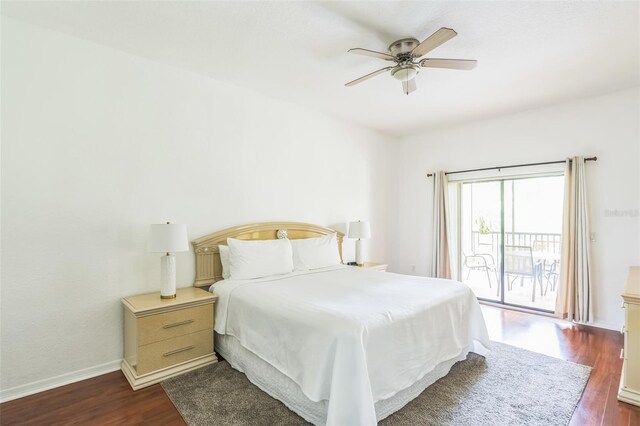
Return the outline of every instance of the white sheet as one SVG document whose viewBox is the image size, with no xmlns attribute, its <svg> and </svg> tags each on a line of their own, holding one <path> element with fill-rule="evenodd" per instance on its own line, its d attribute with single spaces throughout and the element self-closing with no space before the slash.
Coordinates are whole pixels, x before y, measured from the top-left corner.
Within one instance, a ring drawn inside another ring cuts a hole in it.
<svg viewBox="0 0 640 426">
<path fill-rule="evenodd" d="M 410 386 L 442 362 L 456 357 L 471 345 L 478 354 L 484 355 L 490 346 L 485 324 L 476 298 L 466 285 L 453 281 L 408 276 L 350 267 L 339 267 L 258 280 L 223 280 L 211 288 L 219 296 L 216 314 L 216 332 L 236 336 L 242 345 L 272 365 L 299 385 L 305 395 L 313 401 L 328 400 L 327 424 L 376 424 L 375 402 L 387 398 Z"/>
</svg>

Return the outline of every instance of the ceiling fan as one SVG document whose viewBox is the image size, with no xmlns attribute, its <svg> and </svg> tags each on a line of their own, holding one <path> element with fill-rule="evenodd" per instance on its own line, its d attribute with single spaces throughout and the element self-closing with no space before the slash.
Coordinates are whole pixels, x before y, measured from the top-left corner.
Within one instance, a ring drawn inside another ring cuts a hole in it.
<svg viewBox="0 0 640 426">
<path fill-rule="evenodd" d="M 422 68 L 444 68 L 462 70 L 471 70 L 477 65 L 477 60 L 450 59 L 430 58 L 419 59 L 423 56 L 457 35 L 453 29 L 442 27 L 421 43 L 417 39 L 411 38 L 400 39 L 392 43 L 388 48 L 389 54 L 360 48 L 349 49 L 348 52 L 379 58 L 397 63 L 395 65 L 386 67 L 344 84 L 349 87 L 360 83 L 385 72 L 390 71 L 391 76 L 402 82 L 403 92 L 408 95 L 416 89 L 415 77 Z"/>
</svg>

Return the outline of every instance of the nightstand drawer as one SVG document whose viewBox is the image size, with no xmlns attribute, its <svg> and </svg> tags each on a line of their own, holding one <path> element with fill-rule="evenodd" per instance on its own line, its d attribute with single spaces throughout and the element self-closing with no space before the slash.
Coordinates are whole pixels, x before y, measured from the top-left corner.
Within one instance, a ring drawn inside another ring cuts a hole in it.
<svg viewBox="0 0 640 426">
<path fill-rule="evenodd" d="M 138 347 L 138 354 L 136 370 L 138 375 L 144 374 L 196 358 L 202 356 L 213 353 L 213 329 L 209 328 L 195 333 L 176 337 L 142 346 Z"/>
<path fill-rule="evenodd" d="M 138 318 L 138 345 L 140 346 L 192 333 L 213 327 L 213 304 L 199 306 L 167 312 L 165 313 Z"/>
</svg>

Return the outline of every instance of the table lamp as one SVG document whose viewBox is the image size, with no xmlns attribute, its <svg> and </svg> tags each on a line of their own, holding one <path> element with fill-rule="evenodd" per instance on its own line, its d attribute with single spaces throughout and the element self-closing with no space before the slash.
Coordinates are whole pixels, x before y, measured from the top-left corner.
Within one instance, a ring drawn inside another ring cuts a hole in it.
<svg viewBox="0 0 640 426">
<path fill-rule="evenodd" d="M 355 222 L 350 222 L 349 227 L 349 232 L 348 234 L 349 238 L 357 238 L 356 245 L 356 264 L 361 267 L 364 266 L 362 244 L 361 240 L 371 237 L 370 225 L 368 221 L 359 221 Z"/>
<path fill-rule="evenodd" d="M 160 294 L 162 299 L 172 299 L 176 297 L 176 274 L 175 257 L 172 253 L 189 250 L 187 235 L 186 225 L 182 224 L 172 224 L 168 222 L 165 224 L 152 224 L 150 228 L 148 252 L 162 252 L 167 254 L 161 257 L 161 290 Z"/>
</svg>

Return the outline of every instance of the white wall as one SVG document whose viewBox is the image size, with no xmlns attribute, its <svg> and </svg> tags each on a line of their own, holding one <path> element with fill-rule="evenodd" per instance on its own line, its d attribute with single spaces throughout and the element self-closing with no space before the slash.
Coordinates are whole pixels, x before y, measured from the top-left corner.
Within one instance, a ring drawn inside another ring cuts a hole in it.
<svg viewBox="0 0 640 426">
<path fill-rule="evenodd" d="M 640 92 L 637 88 L 604 96 L 571 102 L 503 117 L 439 129 L 404 138 L 399 148 L 397 207 L 395 223 L 389 229 L 389 235 L 395 236 L 387 242 L 390 269 L 397 272 L 429 275 L 431 268 L 432 203 L 433 179 L 426 179 L 426 173 L 438 170 L 451 171 L 493 166 L 557 160 L 576 155 L 598 155 L 597 163 L 587 163 L 592 231 L 596 233 L 596 241 L 593 245 L 594 301 L 594 317 L 597 325 L 617 329 L 622 325 L 621 293 L 628 267 L 640 264 L 640 121 Z M 629 216 L 611 216 L 606 214 L 607 210 L 618 210 Z"/>
<path fill-rule="evenodd" d="M 122 355 L 121 296 L 158 290 L 158 255 L 145 253 L 148 224 L 168 220 L 187 223 L 191 239 L 237 224 L 274 220 L 293 220 L 332 225 L 356 219 L 371 219 L 370 260 L 388 261 L 394 271 L 427 275 L 431 268 L 431 180 L 425 178 L 426 172 L 559 159 L 574 155 L 599 155 L 598 163 L 588 165 L 593 229 L 598 237 L 594 246 L 595 312 L 598 323 L 615 329 L 622 323 L 619 294 L 628 265 L 640 263 L 640 150 L 638 89 L 494 119 L 425 132 L 402 141 L 242 89 L 71 37 L 2 17 L 1 193 L 2 260 L 0 303 L 0 397 L 4 399 L 117 368 Z M 178 254 L 178 285 L 190 286 L 194 273 L 192 253 Z M 605 210 L 631 211 L 633 217 L 606 217 Z M 353 243 L 345 247 L 347 260 L 353 256 Z"/>
<path fill-rule="evenodd" d="M 384 250 L 387 161 L 391 138 L 317 113 L 112 49 L 2 17 L 2 188 L 1 395 L 3 399 L 117 368 L 122 355 L 122 296 L 158 290 L 159 255 L 146 253 L 147 225 L 167 221 L 186 223 L 192 239 L 226 227 L 260 221 L 284 220 L 303 221 L 327 226 L 358 219 L 371 220 L 370 260 L 385 260 Z M 179 287 L 192 285 L 194 275 L 193 253 L 177 254 Z M 346 257 L 353 257 L 353 241 L 346 240 Z"/>
</svg>

